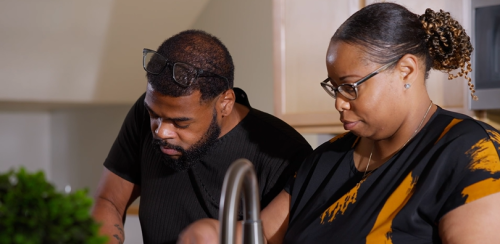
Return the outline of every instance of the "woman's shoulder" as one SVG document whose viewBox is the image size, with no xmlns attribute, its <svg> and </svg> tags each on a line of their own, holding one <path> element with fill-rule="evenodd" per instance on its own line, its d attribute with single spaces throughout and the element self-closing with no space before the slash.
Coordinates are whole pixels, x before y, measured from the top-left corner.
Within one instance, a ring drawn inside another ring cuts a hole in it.
<svg viewBox="0 0 500 244">
<path fill-rule="evenodd" d="M 495 137 L 499 133 L 497 129 L 486 123 L 473 118 L 467 115 L 462 114 L 454 112 L 439 108 L 437 116 L 433 122 L 435 126 L 429 129 L 439 129 L 441 134 L 438 140 L 446 136 L 447 138 L 466 137 L 471 136 L 475 138 L 478 137 Z"/>
<path fill-rule="evenodd" d="M 455 161 L 450 161 L 457 165 L 461 165 L 462 168 L 474 171 L 476 163 L 478 166 L 483 163 L 498 162 L 500 153 L 500 132 L 486 123 L 464 115 L 448 111 L 443 110 L 436 119 L 435 125 L 441 120 L 440 131 L 436 131 L 441 134 L 435 139 L 433 144 L 438 148 L 440 153 L 456 159 Z"/>
</svg>

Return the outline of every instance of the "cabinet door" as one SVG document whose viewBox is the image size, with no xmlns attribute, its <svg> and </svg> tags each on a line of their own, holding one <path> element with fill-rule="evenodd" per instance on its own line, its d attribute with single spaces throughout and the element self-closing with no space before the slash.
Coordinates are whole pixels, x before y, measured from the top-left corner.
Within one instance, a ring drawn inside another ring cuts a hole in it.
<svg viewBox="0 0 500 244">
<path fill-rule="evenodd" d="M 274 0 L 274 32 L 275 94 L 275 111 L 276 115 L 302 132 L 323 133 L 339 133 L 344 131 L 339 119 L 339 114 L 335 108 L 334 100 L 324 91 L 320 84 L 327 76 L 326 63 L 326 54 L 330 39 L 338 27 L 353 13 L 360 8 L 360 0 L 317 0 L 313 1 L 305 0 Z"/>
</svg>

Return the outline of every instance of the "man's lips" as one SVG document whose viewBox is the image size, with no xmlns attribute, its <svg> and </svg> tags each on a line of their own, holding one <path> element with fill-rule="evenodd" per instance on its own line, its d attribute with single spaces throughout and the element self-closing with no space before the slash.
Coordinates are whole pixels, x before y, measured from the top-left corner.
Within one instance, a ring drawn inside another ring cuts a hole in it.
<svg viewBox="0 0 500 244">
<path fill-rule="evenodd" d="M 180 152 L 174 149 L 168 147 L 160 146 L 160 150 L 163 151 L 161 152 L 170 156 L 180 156 L 181 154 Z"/>
<path fill-rule="evenodd" d="M 350 121 L 341 119 L 341 121 L 343 124 L 345 130 L 351 130 L 356 126 L 359 121 Z"/>
</svg>

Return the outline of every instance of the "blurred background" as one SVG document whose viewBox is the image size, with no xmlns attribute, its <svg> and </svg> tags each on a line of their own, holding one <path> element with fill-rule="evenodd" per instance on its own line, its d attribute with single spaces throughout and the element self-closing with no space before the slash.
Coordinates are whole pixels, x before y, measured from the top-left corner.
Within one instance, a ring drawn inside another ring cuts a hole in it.
<svg viewBox="0 0 500 244">
<path fill-rule="evenodd" d="M 254 108 L 279 116 L 299 130 L 314 148 L 334 135 L 343 131 L 333 106 L 333 101 L 318 85 L 326 76 L 324 58 L 330 37 L 342 22 L 361 7 L 375 1 L 353 0 L 215 0 L 145 0 L 141 1 L 123 0 L 0 0 L 0 172 L 23 166 L 31 171 L 43 170 L 48 178 L 61 190 L 68 185 L 74 188 L 88 188 L 94 194 L 102 169 L 102 165 L 129 108 L 146 89 L 145 72 L 142 67 L 142 48 L 156 49 L 166 38 L 186 29 L 202 29 L 220 38 L 232 54 L 235 65 L 235 85 L 246 91 Z M 434 102 L 446 108 L 472 115 L 476 114 L 468 108 L 466 80 L 458 81 L 459 85 L 450 86 L 444 73 L 432 73 L 429 80 L 431 96 Z M 470 0 L 402 0 L 398 1 L 417 13 L 423 13 L 426 7 L 448 10 L 470 31 Z M 132 212 L 126 223 L 126 243 L 142 243 L 137 216 Z"/>
<path fill-rule="evenodd" d="M 235 86 L 243 88 L 249 96 L 253 107 L 273 114 L 273 49 L 272 0 L 146 0 L 142 1 L 122 0 L 72 0 L 1 0 L 0 8 L 0 172 L 23 166 L 31 171 L 43 170 L 48 178 L 61 190 L 69 184 L 72 188 L 88 188 L 94 194 L 102 169 L 102 165 L 129 108 L 146 89 L 145 72 L 142 67 L 142 48 L 155 49 L 167 38 L 185 29 L 202 29 L 220 38 L 232 54 L 236 67 Z M 134 214 L 127 218 L 126 230 L 127 236 L 126 243 L 142 243 L 138 221 Z"/>
<path fill-rule="evenodd" d="M 253 106 L 269 113 L 273 113 L 272 18 L 272 1 L 174 0 L 121 1 L 107 0 L 73 1 L 51 0 L 1 0 L 0 5 L 0 130 L 0 172 L 15 166 L 23 165 L 31 170 L 42 169 L 49 178 L 59 186 L 88 187 L 93 191 L 100 175 L 102 164 L 129 108 L 146 89 L 145 72 L 142 67 L 142 48 L 155 49 L 167 38 L 185 29 L 202 29 L 219 37 L 227 46 L 233 56 L 236 67 L 235 85 L 247 91 Z"/>
</svg>

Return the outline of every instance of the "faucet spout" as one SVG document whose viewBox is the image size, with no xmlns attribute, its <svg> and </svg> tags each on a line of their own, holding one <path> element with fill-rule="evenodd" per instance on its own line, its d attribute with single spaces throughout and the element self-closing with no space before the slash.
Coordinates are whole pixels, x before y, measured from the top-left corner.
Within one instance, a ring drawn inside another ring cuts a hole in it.
<svg viewBox="0 0 500 244">
<path fill-rule="evenodd" d="M 243 223 L 243 244 L 264 244 L 262 225 L 260 218 L 260 204 L 258 186 L 255 172 L 253 164 L 248 159 L 238 159 L 232 163 L 225 175 L 221 198 L 219 215 L 220 225 L 220 244 L 232 244 L 236 243 L 236 234 L 237 214 L 241 196 L 243 199 L 244 218 Z"/>
</svg>

